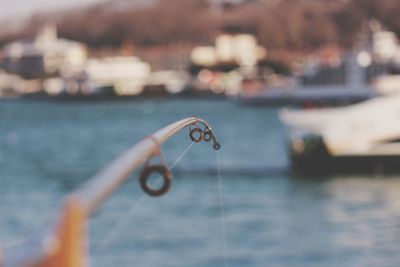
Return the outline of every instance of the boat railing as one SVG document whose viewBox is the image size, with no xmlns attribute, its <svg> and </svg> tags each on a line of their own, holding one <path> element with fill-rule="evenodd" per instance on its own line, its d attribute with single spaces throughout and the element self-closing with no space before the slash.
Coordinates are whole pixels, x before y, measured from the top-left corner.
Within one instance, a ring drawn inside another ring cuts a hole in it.
<svg viewBox="0 0 400 267">
<path fill-rule="evenodd" d="M 2 250 L 0 254 L 0 267 L 85 267 L 89 266 L 88 250 L 89 252 L 87 225 L 91 215 L 125 182 L 130 178 L 132 173 L 145 164 L 145 166 L 140 177 L 142 188 L 152 196 L 158 196 L 168 191 L 170 184 L 170 173 L 165 161 L 160 165 L 149 166 L 149 160 L 153 157 L 162 157 L 160 145 L 185 128 L 189 127 L 189 136 L 193 142 L 212 141 L 214 149 L 219 149 L 220 145 L 216 139 L 209 124 L 205 121 L 197 117 L 190 117 L 171 124 L 148 136 L 126 151 L 108 165 L 92 178 L 75 191 L 68 195 L 64 202 L 59 215 L 56 220 L 15 248 Z M 162 174 L 164 183 L 159 189 L 150 187 L 146 182 L 153 171 Z"/>
</svg>

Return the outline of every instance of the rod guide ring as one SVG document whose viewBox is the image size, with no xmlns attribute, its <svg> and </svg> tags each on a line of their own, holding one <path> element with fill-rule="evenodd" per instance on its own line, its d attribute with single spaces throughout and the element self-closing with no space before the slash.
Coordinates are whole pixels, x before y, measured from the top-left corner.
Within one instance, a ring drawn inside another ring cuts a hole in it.
<svg viewBox="0 0 400 267">
<path fill-rule="evenodd" d="M 216 142 L 215 142 L 213 146 L 214 150 L 219 150 L 221 147 L 220 143 Z"/>
<path fill-rule="evenodd" d="M 201 142 L 204 138 L 204 132 L 199 128 L 195 128 L 190 130 L 190 135 L 189 133 L 190 139 L 194 142 Z M 199 136 L 196 136 L 197 135 Z"/>
<path fill-rule="evenodd" d="M 145 192 L 149 195 L 154 197 L 158 197 L 163 195 L 168 192 L 171 186 L 172 182 L 172 176 L 169 170 L 166 166 L 162 165 L 148 165 L 150 166 L 145 166 L 140 175 L 139 181 L 142 189 Z M 160 173 L 163 179 L 163 183 L 161 187 L 157 188 L 154 187 L 150 185 L 148 181 L 150 176 L 154 173 Z"/>
<path fill-rule="evenodd" d="M 208 129 L 207 128 L 204 132 L 204 138 L 203 136 L 204 141 L 208 142 L 212 140 L 213 139 L 213 135 L 211 131 Z"/>
</svg>

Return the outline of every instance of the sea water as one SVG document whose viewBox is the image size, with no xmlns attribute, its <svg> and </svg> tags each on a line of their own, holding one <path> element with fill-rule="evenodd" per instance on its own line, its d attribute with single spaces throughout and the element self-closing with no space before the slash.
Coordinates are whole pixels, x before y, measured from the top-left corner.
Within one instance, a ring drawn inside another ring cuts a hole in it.
<svg viewBox="0 0 400 267">
<path fill-rule="evenodd" d="M 393 175 L 388 177 L 381 174 L 342 176 L 329 174 L 318 177 L 298 177 L 292 174 L 285 152 L 285 132 L 277 117 L 278 108 L 250 108 L 223 101 L 150 100 L 146 101 L 87 103 L 0 102 L 0 245 L 14 248 L 32 233 L 50 225 L 59 210 L 66 195 L 76 189 L 122 152 L 149 134 L 165 125 L 185 117 L 196 115 L 210 122 L 222 146 L 220 151 L 225 235 L 222 234 L 220 200 L 216 153 L 208 143 L 195 144 L 175 167 L 172 190 L 165 196 L 158 199 L 144 196 L 137 183 L 138 172 L 94 215 L 89 224 L 90 260 L 92 266 L 201 267 L 224 266 L 224 255 L 227 255 L 227 266 L 255 267 L 330 266 L 400 266 L 400 176 Z M 185 130 L 162 146 L 165 158 L 171 164 L 191 142 Z M 111 239 L 105 240 L 136 203 L 136 207 L 123 226 Z"/>
</svg>

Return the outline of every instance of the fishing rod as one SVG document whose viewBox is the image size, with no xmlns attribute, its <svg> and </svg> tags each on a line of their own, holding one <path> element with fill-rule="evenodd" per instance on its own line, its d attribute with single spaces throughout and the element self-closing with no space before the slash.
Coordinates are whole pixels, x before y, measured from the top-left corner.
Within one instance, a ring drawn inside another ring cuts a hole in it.
<svg viewBox="0 0 400 267">
<path fill-rule="evenodd" d="M 0 267 L 89 267 L 88 257 L 87 224 L 88 220 L 112 194 L 117 189 L 130 178 L 131 174 L 140 167 L 144 166 L 139 176 L 139 182 L 142 189 L 149 195 L 155 197 L 161 196 L 168 192 L 172 183 L 172 177 L 171 172 L 161 152 L 161 145 L 169 139 L 185 128 L 189 128 L 189 138 L 196 143 L 204 141 L 212 143 L 213 149 L 219 150 L 221 146 L 217 140 L 211 127 L 207 122 L 197 117 L 189 117 L 171 124 L 146 137 L 118 157 L 87 182 L 75 191 L 68 195 L 64 202 L 63 208 L 60 214 L 52 224 L 12 250 L 0 251 Z M 156 188 L 149 184 L 149 178 L 156 173 L 161 174 L 163 184 Z M 151 164 L 151 159 L 159 157 L 161 164 Z"/>
</svg>

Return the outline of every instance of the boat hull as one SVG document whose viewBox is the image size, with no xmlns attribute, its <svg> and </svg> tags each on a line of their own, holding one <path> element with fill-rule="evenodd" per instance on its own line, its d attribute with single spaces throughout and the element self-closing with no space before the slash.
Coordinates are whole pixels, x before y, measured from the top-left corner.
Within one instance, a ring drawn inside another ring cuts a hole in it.
<svg viewBox="0 0 400 267">
<path fill-rule="evenodd" d="M 240 103 L 244 105 L 254 106 L 275 105 L 307 106 L 317 107 L 320 106 L 342 106 L 361 102 L 372 98 L 376 96 L 376 94 L 373 90 L 366 88 L 357 89 L 355 90 L 336 87 L 327 87 L 329 88 L 301 89 L 297 89 L 292 91 L 276 90 L 266 90 L 265 92 L 258 95 L 250 96 L 241 95 L 239 98 Z"/>
<path fill-rule="evenodd" d="M 390 155 L 342 155 L 338 156 L 330 154 L 323 142 L 321 138 L 319 141 L 314 142 L 313 147 L 304 151 L 301 154 L 293 149 L 293 142 L 290 151 L 290 156 L 292 168 L 296 173 L 313 174 L 346 173 L 400 173 L 400 154 Z"/>
</svg>

